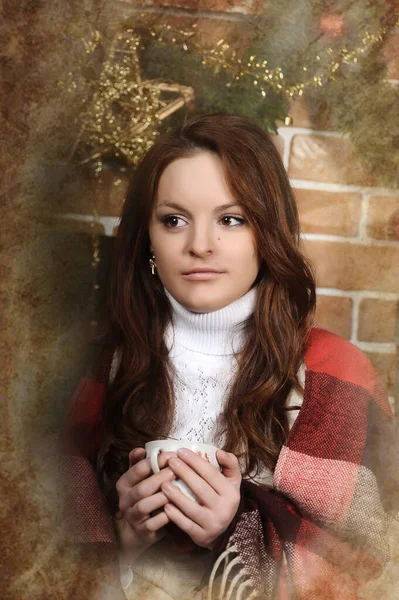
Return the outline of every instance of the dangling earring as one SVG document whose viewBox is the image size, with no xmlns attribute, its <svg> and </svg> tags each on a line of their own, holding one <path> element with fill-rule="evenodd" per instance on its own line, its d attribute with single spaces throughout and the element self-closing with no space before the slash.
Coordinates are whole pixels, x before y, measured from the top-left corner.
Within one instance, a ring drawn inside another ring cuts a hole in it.
<svg viewBox="0 0 399 600">
<path fill-rule="evenodd" d="M 156 265 L 154 258 L 155 260 L 155 256 L 153 253 L 152 258 L 149 259 L 150 268 L 151 268 L 152 275 L 155 275 L 155 271 Z"/>
</svg>

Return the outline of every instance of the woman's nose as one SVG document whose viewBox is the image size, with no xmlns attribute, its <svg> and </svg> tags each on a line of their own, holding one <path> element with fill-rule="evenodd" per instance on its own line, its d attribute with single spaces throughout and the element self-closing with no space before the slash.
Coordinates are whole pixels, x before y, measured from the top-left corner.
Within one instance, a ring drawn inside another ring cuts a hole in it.
<svg viewBox="0 0 399 600">
<path fill-rule="evenodd" d="M 214 241 L 215 237 L 214 234 L 209 227 L 201 226 L 203 227 L 199 227 L 193 228 L 190 234 L 188 242 L 188 249 L 190 254 L 194 254 L 198 256 L 204 256 L 212 252 L 214 248 Z"/>
</svg>

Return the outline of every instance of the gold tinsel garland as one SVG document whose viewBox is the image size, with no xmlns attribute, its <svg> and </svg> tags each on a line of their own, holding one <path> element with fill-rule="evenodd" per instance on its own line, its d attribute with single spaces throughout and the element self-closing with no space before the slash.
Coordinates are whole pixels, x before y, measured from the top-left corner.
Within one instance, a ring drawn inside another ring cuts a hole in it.
<svg viewBox="0 0 399 600">
<path fill-rule="evenodd" d="M 69 157 L 84 163 L 97 161 L 97 171 L 101 164 L 101 158 L 107 154 L 123 158 L 134 167 L 148 151 L 158 134 L 161 121 L 195 98 L 193 88 L 165 81 L 153 80 L 142 80 L 139 55 L 141 44 L 140 36 L 131 28 L 116 34 L 102 69 L 90 106 L 82 113 L 82 127 Z M 236 51 L 221 38 L 212 48 L 206 48 L 196 39 L 197 23 L 186 30 L 173 28 L 169 25 L 148 28 L 149 35 L 161 44 L 179 46 L 186 52 L 200 56 L 202 65 L 213 65 L 216 70 L 223 69 L 230 73 L 232 82 L 245 78 L 252 81 L 262 97 L 266 99 L 268 88 L 290 101 L 303 94 L 306 88 L 321 86 L 335 78 L 338 70 L 344 64 L 356 64 L 361 56 L 366 55 L 375 44 L 381 42 L 387 30 L 383 28 L 374 33 L 365 32 L 359 47 L 349 50 L 345 47 L 338 50 L 328 47 L 321 53 L 316 55 L 316 65 L 302 65 L 303 79 L 293 83 L 288 80 L 281 67 L 270 68 L 266 59 L 253 55 L 246 61 L 238 57 Z M 93 33 L 94 40 L 84 41 L 86 52 L 92 54 L 103 39 L 98 31 Z M 71 92 L 79 86 L 74 80 L 68 88 Z M 176 96 L 173 100 L 164 98 L 172 93 Z M 289 124 L 289 115 L 285 123 Z"/>
<path fill-rule="evenodd" d="M 316 63 L 323 65 L 319 70 L 307 77 L 314 70 L 314 65 L 303 65 L 302 69 L 305 76 L 303 81 L 292 83 L 288 82 L 281 67 L 269 68 L 267 60 L 253 55 L 246 61 L 237 56 L 237 51 L 231 48 L 229 44 L 222 39 L 217 42 L 213 48 L 206 49 L 194 39 L 197 24 L 193 24 L 191 28 L 195 31 L 173 29 L 170 25 L 162 25 L 157 28 L 149 28 L 151 36 L 161 43 L 168 44 L 180 44 L 185 52 L 195 52 L 202 57 L 202 65 L 212 64 L 218 67 L 229 71 L 232 75 L 232 79 L 237 81 L 245 77 L 253 80 L 253 85 L 256 86 L 262 96 L 266 97 L 268 87 L 290 100 L 303 95 L 304 90 L 309 87 L 321 86 L 329 80 L 333 79 L 342 64 L 356 64 L 361 56 L 365 56 L 375 44 L 382 41 L 387 29 L 385 26 L 375 33 L 365 32 L 361 40 L 361 45 L 353 50 L 349 50 L 345 47 L 339 50 L 328 47 L 324 50 L 325 57 L 321 53 L 316 55 Z M 323 62 L 327 56 L 327 65 Z"/>
</svg>

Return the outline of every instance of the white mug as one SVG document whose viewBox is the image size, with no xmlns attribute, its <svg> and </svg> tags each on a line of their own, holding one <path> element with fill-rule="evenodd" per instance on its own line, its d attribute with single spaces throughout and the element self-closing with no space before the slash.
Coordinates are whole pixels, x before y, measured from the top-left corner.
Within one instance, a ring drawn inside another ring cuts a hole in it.
<svg viewBox="0 0 399 600">
<path fill-rule="evenodd" d="M 168 439 L 166 440 L 157 440 L 149 442 L 145 444 L 146 456 L 150 458 L 151 467 L 154 474 L 159 472 L 160 470 L 158 463 L 158 455 L 162 452 L 177 452 L 178 449 L 183 448 L 187 448 L 189 449 L 206 460 L 221 472 L 221 468 L 217 460 L 216 455 L 218 448 L 212 445 L 184 440 L 174 440 Z M 180 479 L 176 479 L 171 482 L 178 487 L 187 497 L 196 502 L 199 502 L 188 486 Z"/>
</svg>

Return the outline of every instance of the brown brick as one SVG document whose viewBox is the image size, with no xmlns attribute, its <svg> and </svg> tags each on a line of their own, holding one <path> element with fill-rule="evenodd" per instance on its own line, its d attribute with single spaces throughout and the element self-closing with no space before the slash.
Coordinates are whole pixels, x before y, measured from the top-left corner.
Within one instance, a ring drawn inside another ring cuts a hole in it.
<svg viewBox="0 0 399 600">
<path fill-rule="evenodd" d="M 360 341 L 381 342 L 393 342 L 395 333 L 396 321 L 398 317 L 398 302 L 396 301 L 369 298 L 365 298 L 360 301 L 359 323 L 357 336 Z"/>
<path fill-rule="evenodd" d="M 399 241 L 399 195 L 394 197 L 386 196 L 375 196 L 370 198 L 367 223 L 367 232 L 370 237 L 380 240 L 390 240 Z"/>
<path fill-rule="evenodd" d="M 302 189 L 295 189 L 294 191 L 298 206 L 302 231 L 310 233 L 324 233 L 333 235 L 354 236 L 358 233 L 358 229 L 361 207 L 361 195 L 356 193 L 341 193 Z"/>
<path fill-rule="evenodd" d="M 387 78 L 390 79 L 399 80 L 399 33 L 394 33 L 389 36 L 383 50 L 385 60 L 387 67 Z"/>
<path fill-rule="evenodd" d="M 284 147 L 284 139 L 282 136 L 278 135 L 272 135 L 271 137 L 281 157 L 283 157 Z"/>
<path fill-rule="evenodd" d="M 319 295 L 317 297 L 317 305 L 315 317 L 315 322 L 320 326 L 347 339 L 351 338 L 352 316 L 352 299 L 343 297 Z"/>
<path fill-rule="evenodd" d="M 318 286 L 336 288 L 346 290 L 374 290 L 392 292 L 399 292 L 399 247 L 368 246 L 341 242 L 332 242 L 313 240 L 304 240 L 303 244 L 305 251 L 315 266 Z"/>
<path fill-rule="evenodd" d="M 328 137 L 317 135 L 295 135 L 292 142 L 288 173 L 291 178 L 343 184 L 368 185 L 376 184 L 375 178 L 366 172 L 353 152 L 352 144 L 348 139 Z"/>
<path fill-rule="evenodd" d="M 250 23 L 244 22 L 237 22 L 220 19 L 195 19 L 197 33 L 202 45 L 207 48 L 215 46 L 221 39 L 237 52 L 237 57 L 242 57 L 254 36 L 254 28 Z"/>
<path fill-rule="evenodd" d="M 186 9 L 203 11 L 232 12 L 246 14 L 253 14 L 260 13 L 263 5 L 262 0 L 141 0 L 140 2 L 136 2 L 136 0 L 123 0 L 125 3 L 134 5 L 135 7 L 146 6 L 160 6 L 182 8 Z"/>
<path fill-rule="evenodd" d="M 308 107 L 302 97 L 295 100 L 290 104 L 289 115 L 292 120 L 289 126 L 296 127 L 308 128 L 312 129 L 314 128 L 314 124 Z"/>
<path fill-rule="evenodd" d="M 397 355 L 395 354 L 375 353 L 365 352 L 371 361 L 382 380 L 386 388 L 388 395 L 394 395 L 396 391 L 397 366 Z"/>
<path fill-rule="evenodd" d="M 308 128 L 315 130 L 327 130 L 332 128 L 329 118 L 329 108 L 326 101 L 316 103 L 312 101 L 304 96 L 302 96 L 292 101 L 289 110 L 289 115 L 291 118 L 291 123 L 287 126 L 294 127 Z M 278 122 L 282 125 L 286 125 L 286 123 Z"/>
</svg>

